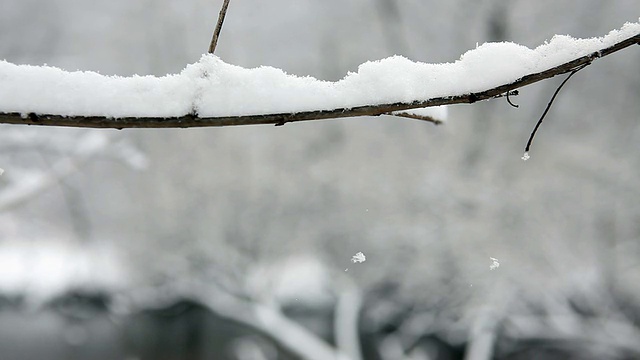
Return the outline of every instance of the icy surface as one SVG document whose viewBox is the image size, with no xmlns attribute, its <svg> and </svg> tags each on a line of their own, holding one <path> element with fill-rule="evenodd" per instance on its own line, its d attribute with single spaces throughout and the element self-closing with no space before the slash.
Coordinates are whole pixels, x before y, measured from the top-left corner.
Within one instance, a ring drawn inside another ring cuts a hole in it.
<svg viewBox="0 0 640 360">
<path fill-rule="evenodd" d="M 326 110 L 384 103 L 409 102 L 443 96 L 457 95 L 484 90 L 502 84 L 511 82 L 527 74 L 538 72 L 599 50 L 640 32 L 640 23 L 627 23 L 619 30 L 614 30 L 602 38 L 576 39 L 566 36 L 558 36 L 534 49 L 508 42 L 483 44 L 463 54 L 460 59 L 452 63 L 432 64 L 411 61 L 400 56 L 362 63 L 356 72 L 350 73 L 337 82 L 322 81 L 311 77 L 292 76 L 279 69 L 266 66 L 248 69 L 226 63 L 216 56 L 204 55 L 197 63 L 189 65 L 180 73 L 161 77 L 145 76 L 122 77 L 101 75 L 94 72 L 70 72 L 47 66 L 17 65 L 0 60 L 0 112 L 36 113 L 75 116 L 138 117 L 169 117 L 195 113 L 203 117 L 211 117 Z"/>
</svg>

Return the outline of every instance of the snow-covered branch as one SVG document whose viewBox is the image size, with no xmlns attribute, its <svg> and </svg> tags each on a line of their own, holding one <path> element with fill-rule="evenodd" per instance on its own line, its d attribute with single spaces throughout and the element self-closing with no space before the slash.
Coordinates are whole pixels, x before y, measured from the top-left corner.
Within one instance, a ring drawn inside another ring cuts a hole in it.
<svg viewBox="0 0 640 360">
<path fill-rule="evenodd" d="M 397 56 L 360 65 L 358 72 L 349 74 L 337 82 L 322 81 L 309 77 L 295 77 L 271 67 L 247 69 L 227 64 L 213 55 L 204 55 L 198 63 L 190 65 L 179 74 L 160 77 L 109 77 L 90 72 L 68 72 L 55 68 L 18 65 L 0 61 L 0 123 L 101 128 L 161 128 L 273 124 L 280 125 L 290 122 L 361 116 L 376 116 L 405 110 L 475 102 L 493 98 L 515 89 L 567 72 L 640 42 L 640 23 L 629 23 L 601 38 L 577 39 L 566 36 L 558 36 L 534 49 L 511 43 L 487 43 L 467 52 L 456 63 L 428 64 L 416 62 Z"/>
</svg>

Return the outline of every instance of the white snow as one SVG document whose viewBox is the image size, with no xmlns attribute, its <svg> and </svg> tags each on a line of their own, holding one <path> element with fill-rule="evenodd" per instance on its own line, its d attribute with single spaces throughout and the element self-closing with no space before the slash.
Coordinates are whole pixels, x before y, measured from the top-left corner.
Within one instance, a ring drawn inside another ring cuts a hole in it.
<svg viewBox="0 0 640 360">
<path fill-rule="evenodd" d="M 492 263 L 489 268 L 490 270 L 494 270 L 498 268 L 500 265 L 498 261 L 498 259 L 491 257 L 490 256 L 490 261 L 491 259 Z"/>
<path fill-rule="evenodd" d="M 361 263 L 367 260 L 366 259 L 365 255 L 362 252 L 358 252 L 353 256 L 352 257 L 351 261 L 354 263 Z"/>
<path fill-rule="evenodd" d="M 286 258 L 274 263 L 266 264 L 259 264 L 252 268 L 247 279 L 247 290 L 254 296 L 267 303 L 290 304 L 299 302 L 314 306 L 322 306 L 331 302 L 330 287 L 330 276 L 325 265 L 317 259 L 312 257 L 298 255 Z"/>
<path fill-rule="evenodd" d="M 147 76 L 120 77 L 80 71 L 70 72 L 48 66 L 15 65 L 6 61 L 0 61 L 0 112 L 53 114 L 70 116 L 147 117 L 167 117 L 184 115 L 195 111 L 199 116 L 210 117 L 326 110 L 384 103 L 409 102 L 443 96 L 458 95 L 483 90 L 513 81 L 525 75 L 541 71 L 609 46 L 619 41 L 640 33 L 640 23 L 627 23 L 619 30 L 614 30 L 602 38 L 576 39 L 566 36 L 557 36 L 534 49 L 508 42 L 483 44 L 463 54 L 460 59 L 452 63 L 432 64 L 411 61 L 401 56 L 395 56 L 377 61 L 366 62 L 337 82 L 322 81 L 314 78 L 289 75 L 279 69 L 265 66 L 249 69 L 229 64 L 212 55 L 203 55 L 197 63 L 189 65 L 180 73 L 161 77 Z"/>
<path fill-rule="evenodd" d="M 407 113 L 419 116 L 426 117 L 430 117 L 437 120 L 443 121 L 447 119 L 448 113 L 448 106 L 436 106 L 434 107 L 411 109 L 401 111 L 393 112 L 394 113 Z"/>
<path fill-rule="evenodd" d="M 110 289 L 119 288 L 126 282 L 123 268 L 118 255 L 111 249 L 105 246 L 83 246 L 55 241 L 30 242 L 17 240 L 1 243 L 0 248 L 0 294 L 7 295 L 29 295 L 29 299 L 35 303 L 43 302 L 61 294 L 71 288 L 95 288 L 106 287 Z"/>
</svg>

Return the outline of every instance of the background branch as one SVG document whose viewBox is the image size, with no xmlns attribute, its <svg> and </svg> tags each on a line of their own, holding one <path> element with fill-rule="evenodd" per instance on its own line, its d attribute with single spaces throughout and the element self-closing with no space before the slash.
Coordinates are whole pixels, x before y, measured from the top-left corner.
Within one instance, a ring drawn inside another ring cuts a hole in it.
<svg viewBox="0 0 640 360">
<path fill-rule="evenodd" d="M 12 124 L 58 126 L 97 128 L 178 128 L 272 124 L 281 125 L 291 122 L 362 116 L 376 116 L 403 110 L 453 104 L 472 103 L 500 96 L 509 91 L 516 89 L 562 74 L 570 72 L 599 58 L 609 55 L 632 45 L 640 43 L 640 33 L 632 37 L 617 43 L 611 46 L 543 71 L 526 75 L 512 82 L 481 91 L 466 94 L 445 96 L 405 103 L 376 104 L 326 110 L 317 110 L 292 113 L 262 114 L 235 116 L 211 117 L 200 117 L 189 114 L 184 116 L 167 118 L 147 117 L 136 117 L 114 118 L 99 116 L 78 116 L 44 115 L 32 113 L 26 115 L 19 113 L 0 113 L 0 123 Z"/>
<path fill-rule="evenodd" d="M 61 160 L 52 165 L 50 170 L 13 183 L 0 192 L 0 213 L 14 209 L 29 201 L 67 177 L 75 173 L 83 166 L 107 149 L 110 144 L 109 138 L 99 133 L 89 133 L 79 140 L 79 145 L 75 155 Z"/>
</svg>

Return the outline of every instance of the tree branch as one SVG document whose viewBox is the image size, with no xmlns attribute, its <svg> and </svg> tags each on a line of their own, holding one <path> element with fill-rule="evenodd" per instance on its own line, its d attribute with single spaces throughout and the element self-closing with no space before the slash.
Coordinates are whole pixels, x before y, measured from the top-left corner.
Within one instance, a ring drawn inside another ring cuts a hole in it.
<svg viewBox="0 0 640 360">
<path fill-rule="evenodd" d="M 230 0 L 224 0 L 222 7 L 220 11 L 217 24 L 213 34 L 211 42 L 209 48 L 208 53 L 213 54 L 215 50 L 219 36 L 223 23 L 229 3 Z"/>
<path fill-rule="evenodd" d="M 341 108 L 326 110 L 317 110 L 292 113 L 258 114 L 254 115 L 211 117 L 200 117 L 190 114 L 179 117 L 162 118 L 154 117 L 132 117 L 114 118 L 98 116 L 65 116 L 50 114 L 42 114 L 0 113 L 0 123 L 30 125 L 59 126 L 97 128 L 179 128 L 271 124 L 282 125 L 291 122 L 362 116 L 376 116 L 408 109 L 475 102 L 501 96 L 508 92 L 555 76 L 573 71 L 577 68 L 635 44 L 640 44 L 640 33 L 632 37 L 600 50 L 548 69 L 543 71 L 526 75 L 512 82 L 481 91 L 465 94 L 456 94 L 404 103 L 373 104 L 348 108 Z"/>
<path fill-rule="evenodd" d="M 249 300 L 238 298 L 230 294 L 211 290 L 205 286 L 200 285 L 182 293 L 184 298 L 196 300 L 201 304 L 220 316 L 236 321 L 267 335 L 276 342 L 302 359 L 313 360 L 352 360 L 319 336 L 286 316 L 278 309 Z"/>
<path fill-rule="evenodd" d="M 346 279 L 343 283 L 343 287 L 338 296 L 334 313 L 334 336 L 337 349 L 345 355 L 350 360 L 363 360 L 362 354 L 359 327 L 359 318 L 362 306 L 362 297 L 358 288 Z"/>
</svg>

